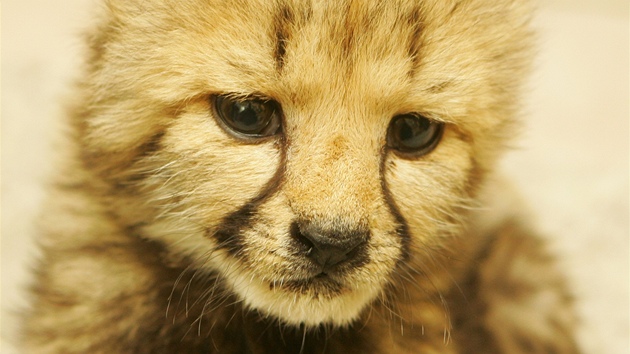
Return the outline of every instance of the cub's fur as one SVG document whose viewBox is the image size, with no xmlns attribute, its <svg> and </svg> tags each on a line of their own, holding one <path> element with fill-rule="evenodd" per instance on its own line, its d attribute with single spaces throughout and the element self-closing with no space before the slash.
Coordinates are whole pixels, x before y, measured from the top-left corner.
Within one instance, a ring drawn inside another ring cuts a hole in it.
<svg viewBox="0 0 630 354">
<path fill-rule="evenodd" d="M 530 3 L 525 0 L 310 1 L 306 0 L 109 0 L 88 39 L 90 51 L 85 74 L 77 86 L 64 160 L 44 215 L 41 242 L 43 254 L 37 273 L 32 309 L 24 320 L 23 343 L 29 353 L 575 353 L 569 295 L 542 244 L 522 219 L 509 212 L 508 194 L 488 182 L 497 158 L 514 132 L 518 93 L 530 62 Z M 249 131 L 266 114 L 273 120 L 260 131 Z"/>
</svg>

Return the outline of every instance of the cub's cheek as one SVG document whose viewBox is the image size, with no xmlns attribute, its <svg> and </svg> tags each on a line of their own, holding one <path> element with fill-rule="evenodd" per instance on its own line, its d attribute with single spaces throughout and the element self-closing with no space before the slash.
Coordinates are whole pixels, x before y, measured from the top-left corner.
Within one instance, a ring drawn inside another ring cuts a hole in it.
<svg viewBox="0 0 630 354">
<path fill-rule="evenodd" d="M 278 171 L 282 170 L 282 152 L 274 140 L 269 140 L 255 144 L 246 144 L 227 135 L 204 109 L 204 105 L 199 109 L 193 105 L 191 109 L 183 113 L 167 127 L 162 138 L 159 151 L 146 162 L 147 179 L 143 182 L 149 204 L 154 208 L 157 220 L 150 222 L 160 227 L 153 227 L 150 234 L 188 255 L 197 255 L 216 248 L 218 241 L 213 235 L 219 230 L 224 228 L 227 219 L 270 191 L 279 180 Z"/>
<path fill-rule="evenodd" d="M 190 183 L 188 190 L 193 192 L 201 185 L 208 188 L 198 197 L 205 199 L 204 208 L 208 208 L 209 214 L 214 215 L 216 210 L 221 210 L 229 212 L 241 207 L 263 193 L 270 183 L 275 183 L 274 179 L 282 163 L 282 152 L 275 140 L 267 140 L 256 143 L 246 143 L 228 135 L 215 121 L 209 113 L 203 112 L 193 112 L 181 116 L 171 128 L 165 140 L 177 160 L 188 161 L 186 167 L 183 171 L 189 175 Z"/>
<path fill-rule="evenodd" d="M 406 222 L 413 242 L 420 244 L 428 244 L 437 237 L 446 235 L 458 227 L 460 208 L 467 208 L 471 206 L 472 202 L 467 192 L 467 187 L 469 172 L 475 165 L 470 158 L 470 145 L 451 130 L 446 129 L 443 137 L 436 149 L 427 155 L 414 159 L 402 158 L 393 153 L 388 156 L 385 162 L 384 176 L 391 199 Z"/>
</svg>

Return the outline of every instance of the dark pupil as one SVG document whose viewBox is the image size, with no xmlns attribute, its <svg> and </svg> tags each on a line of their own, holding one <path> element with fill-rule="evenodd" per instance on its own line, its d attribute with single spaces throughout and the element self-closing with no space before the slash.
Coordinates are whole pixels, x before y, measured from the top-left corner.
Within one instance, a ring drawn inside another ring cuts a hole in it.
<svg viewBox="0 0 630 354">
<path fill-rule="evenodd" d="M 404 142 L 413 138 L 414 134 L 414 132 L 413 127 L 406 122 L 402 122 L 400 126 L 399 136 L 400 140 Z"/>
<path fill-rule="evenodd" d="M 401 117 L 396 122 L 398 134 L 398 139 L 402 147 L 411 149 L 415 148 L 419 148 L 426 144 L 428 139 L 431 137 L 431 123 L 426 119 L 420 119 L 416 117 L 412 117 Z"/>
<path fill-rule="evenodd" d="M 232 108 L 231 117 L 235 128 L 244 132 L 255 132 L 264 128 L 268 124 L 269 111 L 265 109 L 265 105 L 263 103 L 254 101 L 247 101 L 243 102 L 235 102 Z"/>
</svg>

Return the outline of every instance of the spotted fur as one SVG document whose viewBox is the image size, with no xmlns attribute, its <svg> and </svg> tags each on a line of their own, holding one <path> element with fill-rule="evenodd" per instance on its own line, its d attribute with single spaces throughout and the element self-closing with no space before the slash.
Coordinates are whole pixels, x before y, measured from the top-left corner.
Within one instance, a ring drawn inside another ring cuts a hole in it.
<svg viewBox="0 0 630 354">
<path fill-rule="evenodd" d="M 77 85 L 76 100 L 69 111 L 69 132 L 56 182 L 42 220 L 41 244 L 43 255 L 38 268 L 31 311 L 25 315 L 22 340 L 28 353 L 578 353 L 572 337 L 571 299 L 543 244 L 520 215 L 490 200 L 510 200 L 510 195 L 489 181 L 497 158 L 515 131 L 520 87 L 531 62 L 530 2 L 525 0 L 312 1 L 304 0 L 109 0 L 88 36 L 89 54 L 84 77 Z M 282 108 L 282 134 L 254 140 L 239 139 L 224 129 L 211 105 L 216 94 L 237 98 L 258 97 L 275 100 Z M 387 146 L 387 130 L 393 116 L 414 112 L 445 125 L 443 136 L 434 150 L 422 157 L 401 153 Z M 340 241 L 359 238 L 361 247 L 332 271 L 315 273 L 302 237 L 306 229 L 324 232 Z"/>
</svg>

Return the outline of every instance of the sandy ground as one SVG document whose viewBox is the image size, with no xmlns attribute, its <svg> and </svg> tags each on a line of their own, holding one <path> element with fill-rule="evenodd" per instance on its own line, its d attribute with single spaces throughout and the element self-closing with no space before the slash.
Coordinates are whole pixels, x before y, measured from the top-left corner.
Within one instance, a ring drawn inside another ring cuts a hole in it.
<svg viewBox="0 0 630 354">
<path fill-rule="evenodd" d="M 560 256 L 579 301 L 578 307 L 582 320 L 580 338 L 586 353 L 629 354 L 629 114 L 629 37 L 628 4 L 626 0 L 556 0 L 545 2 L 536 21 L 541 37 L 540 55 L 527 100 L 527 129 L 516 150 L 507 156 L 502 167 L 522 191 L 536 218 L 539 229 L 548 235 L 553 248 Z M 51 163 L 50 138 L 58 132 L 59 103 L 80 60 L 80 45 L 77 34 L 89 21 L 89 10 L 96 5 L 93 0 L 3 0 L 2 5 L 2 77 L 1 174 L 2 200 L 1 279 L 2 319 L 1 353 L 16 353 L 11 341 L 15 334 L 15 317 L 11 314 L 26 304 L 23 289 L 28 280 L 28 268 L 37 252 L 33 245 L 33 224 L 43 193 L 43 183 L 54 168 Z"/>
</svg>

